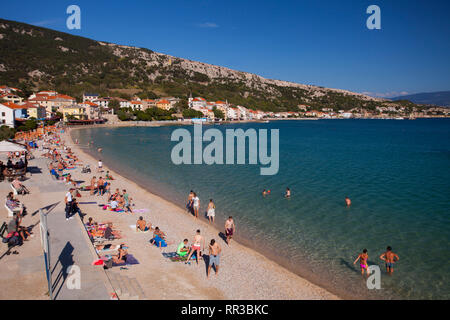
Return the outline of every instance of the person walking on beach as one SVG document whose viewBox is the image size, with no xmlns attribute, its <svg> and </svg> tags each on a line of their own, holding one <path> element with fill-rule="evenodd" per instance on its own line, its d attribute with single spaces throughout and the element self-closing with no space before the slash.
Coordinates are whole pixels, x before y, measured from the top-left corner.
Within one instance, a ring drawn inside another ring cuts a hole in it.
<svg viewBox="0 0 450 320">
<path fill-rule="evenodd" d="M 90 190 L 90 194 L 91 196 L 97 191 L 97 187 L 96 176 L 93 176 L 92 180 L 91 178 Z"/>
<path fill-rule="evenodd" d="M 352 203 L 351 202 L 350 198 L 348 197 L 346 197 L 345 200 L 347 207 L 350 207 Z"/>
<path fill-rule="evenodd" d="M 208 205 L 207 214 L 209 221 L 209 223 L 214 223 L 215 213 L 215 205 L 212 198 L 210 201 Z"/>
<path fill-rule="evenodd" d="M 196 218 L 198 218 L 198 214 L 200 205 L 200 200 L 195 192 L 194 191 L 194 196 L 192 200 L 193 202 L 193 206 L 195 217 Z"/>
<path fill-rule="evenodd" d="M 353 264 L 355 265 L 359 259 L 360 261 L 361 274 L 364 275 L 364 271 L 366 271 L 366 275 L 369 276 L 368 262 L 367 264 L 367 262 L 369 257 L 367 251 L 367 249 L 363 249 L 363 251 L 362 253 L 358 255 L 357 259 L 355 260 Z"/>
<path fill-rule="evenodd" d="M 230 243 L 236 228 L 235 229 L 235 224 L 233 219 L 232 216 L 229 216 L 225 223 L 225 234 L 227 238 L 226 241 L 228 246 L 229 245 L 230 247 Z"/>
<path fill-rule="evenodd" d="M 381 260 L 385 261 L 386 269 L 387 273 L 391 276 L 394 271 L 394 262 L 395 264 L 398 260 L 399 262 L 399 256 L 396 254 L 392 252 L 392 248 L 389 246 L 388 246 L 385 253 L 383 253 L 380 257 Z"/>
<path fill-rule="evenodd" d="M 194 196 L 194 192 L 191 190 L 189 194 L 187 203 L 186 207 L 188 211 L 188 212 L 192 214 L 193 212 L 193 200 L 192 200 Z"/>
<path fill-rule="evenodd" d="M 218 275 L 220 262 L 220 256 L 221 250 L 220 246 L 216 243 L 215 239 L 212 239 L 209 245 L 209 260 L 207 273 L 207 277 L 209 280 L 210 271 L 213 265 L 215 266 L 215 270 L 216 276 Z"/>
<path fill-rule="evenodd" d="M 199 257 L 200 259 L 201 255 L 201 250 L 204 249 L 205 245 L 205 241 L 203 237 L 200 235 L 200 231 L 199 228 L 196 232 L 196 234 L 194 237 L 193 246 L 192 244 L 191 250 L 188 256 L 186 264 L 187 263 L 188 263 L 191 257 L 195 252 L 196 254 L 196 261 L 198 266 Z"/>
<path fill-rule="evenodd" d="M 65 209 L 66 221 L 73 218 L 72 216 L 71 218 L 72 208 L 72 192 L 74 189 L 72 188 L 66 193 L 65 198 Z"/>
<path fill-rule="evenodd" d="M 98 163 L 98 172 L 103 172 L 102 167 L 102 160 L 99 160 Z"/>
</svg>

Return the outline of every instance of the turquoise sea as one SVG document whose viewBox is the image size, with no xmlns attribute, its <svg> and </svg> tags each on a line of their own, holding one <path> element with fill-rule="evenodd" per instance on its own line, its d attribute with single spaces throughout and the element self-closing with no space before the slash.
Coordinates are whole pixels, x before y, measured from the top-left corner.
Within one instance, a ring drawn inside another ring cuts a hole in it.
<svg viewBox="0 0 450 320">
<path fill-rule="evenodd" d="M 259 165 L 174 165 L 171 161 L 171 151 L 176 142 L 169 141 L 172 131 L 178 128 L 174 126 L 158 127 L 95 128 L 73 131 L 72 136 L 79 139 L 82 146 L 93 140 L 95 145 L 87 151 L 118 172 L 132 179 L 150 191 L 184 207 L 189 190 L 195 190 L 202 201 L 202 212 L 210 198 L 215 199 L 217 224 L 221 231 L 227 215 L 233 215 L 238 227 L 237 239 L 311 281 L 347 298 L 418 299 L 450 299 L 450 163 L 450 119 L 419 119 L 415 120 L 330 120 L 308 121 L 273 121 L 269 123 L 248 123 L 213 126 L 220 130 L 237 128 L 280 129 L 280 170 L 275 176 L 260 176 Z M 364 247 L 369 251 L 369 265 L 379 265 L 381 269 L 381 290 L 368 290 L 358 267 L 352 263 Z M 388 276 L 379 257 L 389 244 L 400 257 L 393 276 Z M 292 190 L 291 200 L 283 197 L 286 187 Z M 348 195 L 353 203 L 350 208 L 345 207 L 344 199 Z M 262 189 L 271 189 L 271 196 L 261 197 Z M 104 148 L 101 156 L 96 152 L 97 147 Z"/>
</svg>

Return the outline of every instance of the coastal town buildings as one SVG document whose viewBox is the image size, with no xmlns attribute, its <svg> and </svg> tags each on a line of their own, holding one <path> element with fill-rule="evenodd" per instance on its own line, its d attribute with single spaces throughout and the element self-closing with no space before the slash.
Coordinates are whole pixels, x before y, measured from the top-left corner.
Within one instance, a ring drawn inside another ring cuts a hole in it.
<svg viewBox="0 0 450 320">
<path fill-rule="evenodd" d="M 88 101 L 93 102 L 98 99 L 99 99 L 99 94 L 95 93 L 84 93 L 83 96 L 83 102 L 87 102 Z"/>
<path fill-rule="evenodd" d="M 11 102 L 7 102 L 5 103 L 0 103 L 0 123 L 1 125 L 5 125 L 11 128 L 14 128 L 16 124 L 16 117 L 17 115 L 19 119 L 26 115 L 26 108 L 23 107 Z"/>
<path fill-rule="evenodd" d="M 156 107 L 161 108 L 159 109 L 169 110 L 173 107 L 172 106 L 169 100 L 165 99 L 163 99 L 156 102 Z"/>
<path fill-rule="evenodd" d="M 83 120 L 87 120 L 88 119 L 88 115 L 86 112 L 86 108 L 80 105 L 76 105 L 66 106 L 62 106 L 57 110 L 63 114 L 63 120 L 66 122 L 71 119 Z"/>
</svg>

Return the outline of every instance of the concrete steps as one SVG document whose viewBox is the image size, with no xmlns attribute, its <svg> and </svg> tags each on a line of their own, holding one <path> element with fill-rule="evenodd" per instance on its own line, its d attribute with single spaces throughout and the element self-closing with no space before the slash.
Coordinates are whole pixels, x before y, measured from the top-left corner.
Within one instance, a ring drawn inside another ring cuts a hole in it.
<svg viewBox="0 0 450 320">
<path fill-rule="evenodd" d="M 147 299 L 142 288 L 138 282 L 136 278 L 129 277 L 125 275 L 118 272 L 106 271 L 111 284 L 118 296 L 119 300 L 145 300 Z"/>
</svg>

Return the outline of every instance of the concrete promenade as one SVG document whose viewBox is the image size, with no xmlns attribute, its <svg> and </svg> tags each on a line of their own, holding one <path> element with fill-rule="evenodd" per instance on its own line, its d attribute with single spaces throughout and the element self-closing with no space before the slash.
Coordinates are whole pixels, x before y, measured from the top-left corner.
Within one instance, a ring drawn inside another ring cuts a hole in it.
<svg viewBox="0 0 450 320">
<path fill-rule="evenodd" d="M 72 219 L 66 222 L 64 210 L 64 196 L 69 188 L 65 183 L 53 180 L 47 169 L 48 159 L 38 157 L 29 163 L 32 173 L 24 183 L 31 192 L 28 196 L 16 196 L 27 208 L 28 213 L 23 219 L 22 226 L 33 226 L 34 237 L 27 241 L 20 247 L 13 248 L 20 253 L 6 255 L 7 248 L 6 244 L 1 244 L 0 267 L 4 272 L 0 273 L 0 299 L 49 299 L 47 282 L 45 272 L 43 253 L 40 236 L 39 223 L 39 212 L 41 208 L 47 217 L 50 239 L 50 257 L 52 280 L 53 296 L 54 300 L 71 300 L 75 299 L 100 300 L 110 299 L 110 294 L 113 290 L 102 267 L 90 265 L 96 258 L 95 252 L 83 227 L 80 217 L 77 215 Z M 80 288 L 69 289 L 68 283 L 76 283 L 68 272 L 68 268 L 73 265 L 78 266 L 80 271 Z M 8 193 L 12 191 L 9 181 L 0 182 L 0 195 L 4 202 Z M 0 223 L 9 222 L 11 218 L 7 217 L 7 213 L 3 201 L 2 206 Z M 34 152 L 35 156 L 41 152 Z"/>
</svg>

